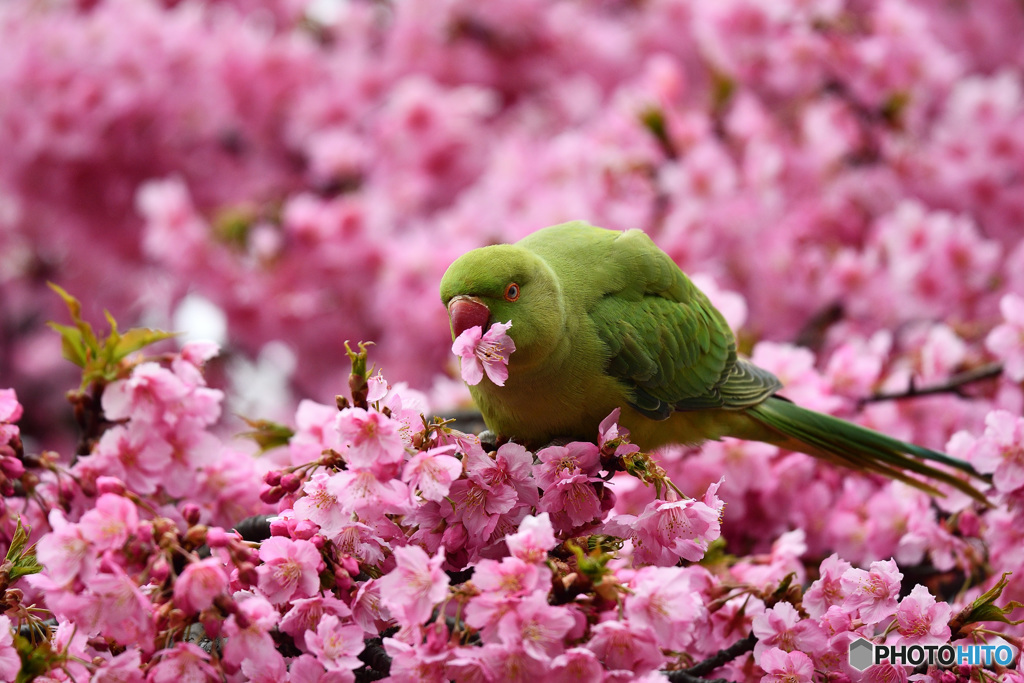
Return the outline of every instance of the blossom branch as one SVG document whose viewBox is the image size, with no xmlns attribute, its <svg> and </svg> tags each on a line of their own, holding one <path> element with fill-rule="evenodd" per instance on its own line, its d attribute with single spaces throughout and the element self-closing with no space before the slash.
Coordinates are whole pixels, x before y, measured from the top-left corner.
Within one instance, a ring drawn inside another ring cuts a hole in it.
<svg viewBox="0 0 1024 683">
<path fill-rule="evenodd" d="M 892 400 L 896 400 L 948 393 L 952 393 L 962 397 L 967 397 L 962 388 L 970 384 L 998 377 L 1003 371 L 1003 364 L 999 362 L 993 362 L 973 369 L 952 375 L 946 382 L 923 388 L 916 387 L 912 378 L 908 389 L 898 392 L 877 393 L 860 399 L 859 404 L 862 406 L 869 403 Z"/>
<path fill-rule="evenodd" d="M 712 683 L 701 677 L 709 673 L 742 655 L 753 650 L 757 642 L 756 636 L 752 633 L 746 637 L 719 651 L 710 657 L 686 669 L 668 673 L 669 680 L 673 683 L 695 683 L 699 682 Z M 725 679 L 715 679 L 715 683 Z"/>
</svg>

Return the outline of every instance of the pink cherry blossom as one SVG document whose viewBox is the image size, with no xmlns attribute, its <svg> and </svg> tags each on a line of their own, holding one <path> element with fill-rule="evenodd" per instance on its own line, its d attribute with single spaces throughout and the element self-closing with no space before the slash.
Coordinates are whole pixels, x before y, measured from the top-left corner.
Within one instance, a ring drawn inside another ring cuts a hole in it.
<svg viewBox="0 0 1024 683">
<path fill-rule="evenodd" d="M 215 597 L 227 591 L 229 579 L 222 562 L 214 557 L 210 557 L 187 565 L 174 585 L 174 601 L 177 606 L 188 612 L 198 612 L 207 608 L 211 605 Z"/>
<path fill-rule="evenodd" d="M 272 604 L 262 597 L 250 594 L 236 594 L 239 611 L 239 615 L 232 614 L 224 623 L 225 646 L 223 652 L 224 660 L 233 665 L 240 666 L 244 660 L 262 666 L 272 666 L 281 656 L 275 648 L 270 633 L 279 619 L 279 614 Z"/>
<path fill-rule="evenodd" d="M 488 643 L 482 647 L 477 671 L 496 680 L 524 683 L 528 683 L 535 680 L 544 675 L 548 667 L 546 662 L 539 660 L 531 655 L 524 649 L 518 646 L 508 646 L 492 643 Z M 454 680 L 465 681 L 479 680 L 479 674 L 474 672 L 467 676 L 460 676 Z"/>
<path fill-rule="evenodd" d="M 327 485 L 332 475 L 324 471 L 316 471 L 303 486 L 304 495 L 297 500 L 292 508 L 296 518 L 311 521 L 319 526 L 322 534 L 329 538 L 334 538 L 342 531 L 349 522 L 351 509 L 347 509 L 339 500 L 336 493 Z"/>
<path fill-rule="evenodd" d="M 775 647 L 767 650 L 759 657 L 759 664 L 767 674 L 760 679 L 762 683 L 809 683 L 813 680 L 814 666 L 810 657 L 805 653 L 798 651 L 788 651 Z"/>
<path fill-rule="evenodd" d="M 378 372 L 367 379 L 368 388 L 367 397 L 367 402 L 372 404 L 380 401 L 385 398 L 391 388 L 379 370 Z"/>
<path fill-rule="evenodd" d="M 318 460 L 323 451 L 329 448 L 341 451 L 343 447 L 337 428 L 338 411 L 336 406 L 325 405 L 305 399 L 300 401 L 295 412 L 296 431 L 288 445 L 292 464 L 300 465 Z"/>
<path fill-rule="evenodd" d="M 1017 382 L 1024 381 L 1024 299 L 1020 295 L 1011 293 L 1002 297 L 999 304 L 1005 322 L 994 328 L 985 339 L 986 348 L 1002 360 L 1004 364 L 1004 371 L 1011 380 Z"/>
<path fill-rule="evenodd" d="M 455 446 L 443 446 L 425 452 L 421 452 L 409 459 L 404 468 L 402 478 L 413 490 L 417 490 L 424 499 L 439 502 L 448 494 L 452 483 L 462 473 L 463 465 L 460 460 L 450 455 L 454 450 Z"/>
<path fill-rule="evenodd" d="M 553 683 L 569 683 L 573 681 L 594 680 L 602 676 L 602 665 L 590 649 L 575 647 L 567 650 L 554 659 L 548 677 Z"/>
<path fill-rule="evenodd" d="M 627 621 L 606 621 L 596 625 L 593 629 L 593 635 L 586 645 L 608 669 L 633 671 L 634 675 L 644 673 L 660 667 L 665 659 L 657 645 L 653 633 L 646 629 L 633 625 Z"/>
<path fill-rule="evenodd" d="M 573 442 L 565 446 L 553 446 L 539 450 L 536 454 L 541 463 L 534 466 L 534 477 L 538 486 L 542 489 L 546 490 L 566 475 L 581 474 L 592 477 L 600 471 L 600 452 L 594 444 L 583 442 Z"/>
<path fill-rule="evenodd" d="M 356 669 L 362 664 L 357 656 L 364 648 L 362 628 L 354 624 L 343 625 L 338 617 L 332 614 L 328 614 L 320 619 L 315 632 L 307 631 L 305 635 L 305 643 L 310 652 L 330 671 L 336 670 L 343 671 Z"/>
<path fill-rule="evenodd" d="M 985 419 L 985 430 L 981 438 L 976 438 L 963 431 L 954 434 L 948 446 L 950 452 L 971 461 L 980 472 L 991 473 L 995 489 L 1003 493 L 1009 493 L 1024 487 L 1024 419 L 1003 410 L 996 410 L 988 413 Z"/>
<path fill-rule="evenodd" d="M 508 484 L 514 488 L 520 504 L 527 505 L 536 505 L 538 501 L 538 482 L 534 479 L 533 464 L 533 454 L 521 445 L 513 442 L 509 442 L 500 446 L 494 454 L 485 454 L 478 445 L 466 451 L 465 468 L 468 478 L 491 487 Z"/>
<path fill-rule="evenodd" d="M 341 528 L 338 533 L 334 535 L 333 539 L 339 552 L 347 554 L 359 561 L 374 564 L 380 563 L 385 558 L 385 549 L 388 545 L 386 541 L 375 533 L 373 529 L 365 524 L 354 522 L 349 522 Z"/>
<path fill-rule="evenodd" d="M 899 585 L 903 575 L 899 570 L 895 560 L 891 560 L 872 562 L 869 570 L 854 568 L 847 569 L 841 576 L 841 588 L 846 597 L 842 603 L 843 609 L 851 612 L 857 610 L 864 622 L 871 624 L 880 622 L 896 613 L 898 606 Z"/>
<path fill-rule="evenodd" d="M 505 557 L 500 562 L 483 558 L 476 566 L 473 577 L 473 584 L 491 596 L 521 596 L 542 588 L 541 580 L 550 578 L 548 571 L 542 571 L 537 565 L 527 563 L 515 557 Z"/>
<path fill-rule="evenodd" d="M 141 667 L 141 651 L 134 649 L 129 649 L 106 662 L 97 669 L 91 680 L 97 683 L 143 683 L 146 679 Z"/>
<path fill-rule="evenodd" d="M 378 581 L 383 603 L 397 616 L 401 617 L 406 624 L 421 624 L 428 619 L 434 607 L 446 597 L 448 592 L 449 578 L 440 568 L 444 558 L 442 551 L 431 557 L 418 546 L 396 547 L 394 551 L 397 567 Z"/>
<path fill-rule="evenodd" d="M 461 359 L 462 376 L 468 385 L 476 385 L 483 379 L 484 373 L 496 386 L 503 386 L 508 377 L 508 364 L 510 355 L 515 351 L 515 344 L 506 331 L 513 325 L 510 321 L 506 323 L 493 323 L 484 334 L 479 326 L 470 327 L 461 333 L 452 345 L 452 352 Z"/>
<path fill-rule="evenodd" d="M 400 463 L 405 453 L 405 446 L 400 433 L 400 423 L 376 411 L 368 411 L 361 408 L 347 408 L 337 415 L 337 428 L 343 442 L 348 447 L 344 454 L 349 466 L 354 469 L 373 469 L 381 472 L 385 466 Z"/>
<path fill-rule="evenodd" d="M 547 487 L 539 502 L 538 509 L 551 515 L 553 524 L 560 530 L 564 531 L 595 520 L 602 513 L 601 504 L 593 485 L 597 478 L 578 473 L 570 474 L 562 471 L 562 475 Z"/>
<path fill-rule="evenodd" d="M 85 538 L 79 525 L 67 522 L 60 510 L 51 510 L 48 520 L 53 531 L 43 536 L 38 542 L 37 559 L 45 568 L 48 576 L 59 586 L 66 586 L 77 578 L 86 580 L 91 576 L 95 563 L 95 551 L 91 543 Z"/>
<path fill-rule="evenodd" d="M 638 571 L 631 585 L 632 592 L 626 599 L 624 605 L 626 616 L 633 624 L 651 629 L 655 633 L 658 644 L 664 649 L 682 651 L 693 643 L 694 631 L 707 617 L 707 611 L 690 581 L 689 575 L 672 568 L 648 567 Z"/>
<path fill-rule="evenodd" d="M 78 596 L 79 600 L 69 603 L 68 607 L 80 623 L 87 624 L 92 620 L 91 628 L 100 630 L 116 641 L 124 645 L 140 643 L 144 649 L 150 649 L 155 629 L 154 621 L 155 617 L 153 604 L 127 573 L 116 564 L 110 563 L 107 571 L 99 571 L 90 579 L 88 593 Z"/>
<path fill-rule="evenodd" d="M 190 391 L 188 386 L 172 372 L 153 362 L 137 365 L 129 379 L 116 381 L 107 386 L 103 394 L 103 409 L 108 419 L 117 420 L 131 417 L 150 423 L 156 423 L 162 421 L 165 411 L 186 399 Z"/>
<path fill-rule="evenodd" d="M 536 659 L 544 661 L 561 653 L 564 648 L 563 639 L 575 622 L 566 607 L 549 605 L 545 593 L 537 591 L 531 594 L 518 603 L 513 609 L 503 616 L 498 624 L 498 634 L 502 642 L 508 647 L 521 646 L 528 654 Z"/>
<path fill-rule="evenodd" d="M 12 625 L 9 617 L 0 614 L 0 679 L 7 681 L 14 681 L 21 670 L 21 660 L 19 655 L 13 644 L 13 634 Z"/>
<path fill-rule="evenodd" d="M 508 484 L 501 484 L 493 486 L 482 485 L 472 480 L 460 479 L 452 484 L 448 496 L 454 502 L 453 519 L 462 522 L 471 536 L 478 540 L 484 540 L 490 536 L 498 521 L 497 515 L 511 511 L 517 500 L 515 488 Z"/>
<path fill-rule="evenodd" d="M 212 683 L 220 679 L 218 672 L 210 663 L 210 656 L 194 643 L 180 642 L 173 647 L 157 652 L 154 658 L 155 664 L 151 667 L 146 680 L 155 683 L 175 683 L 183 680 Z"/>
<path fill-rule="evenodd" d="M 126 544 L 130 536 L 135 533 L 138 522 L 138 512 L 136 507 L 128 498 L 108 493 L 100 496 L 97 500 L 94 508 L 83 515 L 80 524 L 82 536 L 100 550 L 119 550 Z"/>
<path fill-rule="evenodd" d="M 636 552 L 643 562 L 660 566 L 675 565 L 679 558 L 695 561 L 703 557 L 709 543 L 719 537 L 723 502 L 715 496 L 720 483 L 709 486 L 703 500 L 691 499 L 673 502 L 655 501 L 649 504 L 633 525 L 637 548 Z"/>
<path fill-rule="evenodd" d="M 527 516 L 521 521 L 517 532 L 506 537 L 506 541 L 510 553 L 515 557 L 529 563 L 538 563 L 546 559 L 548 551 L 555 547 L 558 543 L 548 513 L 542 513 L 536 516 Z"/>
<path fill-rule="evenodd" d="M 325 490 L 340 502 L 343 510 L 350 513 L 355 512 L 364 518 L 374 518 L 384 514 L 402 512 L 409 502 L 408 486 L 397 480 L 380 481 L 371 470 L 355 471 L 348 470 L 336 473 L 325 481 Z"/>
<path fill-rule="evenodd" d="M 754 617 L 752 624 L 752 631 L 758 639 L 754 652 L 755 658 L 760 658 L 769 648 L 779 648 L 787 652 L 798 651 L 813 654 L 823 651 L 827 645 L 827 639 L 820 626 L 810 619 L 801 619 L 795 607 L 787 602 L 779 602 L 773 607 Z"/>
<path fill-rule="evenodd" d="M 406 679 L 444 683 L 451 679 L 445 675 L 445 665 L 453 650 L 447 627 L 443 623 L 434 623 L 427 628 L 425 642 L 413 646 L 394 638 L 387 638 L 383 640 L 384 647 L 392 659 L 391 676 L 398 679 Z"/>
<path fill-rule="evenodd" d="M 115 467 L 104 468 L 107 472 L 123 479 L 126 485 L 134 492 L 146 494 L 155 492 L 171 459 L 172 448 L 166 441 L 154 436 L 151 430 L 135 423 L 128 427 L 116 426 L 105 432 L 90 457 L 98 458 L 107 458 L 117 464 Z"/>
<path fill-rule="evenodd" d="M 291 602 L 290 607 L 281 620 L 279 626 L 281 631 L 290 635 L 299 647 L 305 646 L 304 633 L 308 631 L 316 632 L 317 626 L 325 615 L 333 615 L 339 617 L 346 617 L 351 615 L 351 611 L 345 603 L 333 597 L 317 596 L 316 597 L 296 599 Z"/>
<path fill-rule="evenodd" d="M 311 542 L 300 539 L 291 539 L 275 536 L 265 540 L 260 544 L 259 555 L 262 564 L 256 568 L 259 575 L 259 588 L 272 603 L 281 604 L 296 598 L 310 597 L 318 593 L 320 586 L 319 572 L 323 562 L 318 550 Z"/>
<path fill-rule="evenodd" d="M 846 571 L 851 568 L 851 564 L 839 558 L 837 554 L 833 554 L 821 562 L 819 578 L 812 583 L 804 595 L 802 604 L 811 617 L 819 618 L 833 606 L 843 604 L 844 596 L 841 578 Z"/>
<path fill-rule="evenodd" d="M 7 423 L 13 423 L 18 421 L 21 417 L 23 413 L 23 407 L 18 401 L 15 390 L 10 388 L 0 389 L 0 422 Z"/>
<path fill-rule="evenodd" d="M 931 644 L 939 645 L 949 641 L 950 635 L 949 621 L 951 617 L 952 608 L 948 603 L 936 601 L 935 597 L 923 585 L 917 585 L 910 593 L 900 601 L 900 605 L 896 612 L 897 627 L 902 643 L 911 644 L 917 643 L 926 645 Z"/>
</svg>

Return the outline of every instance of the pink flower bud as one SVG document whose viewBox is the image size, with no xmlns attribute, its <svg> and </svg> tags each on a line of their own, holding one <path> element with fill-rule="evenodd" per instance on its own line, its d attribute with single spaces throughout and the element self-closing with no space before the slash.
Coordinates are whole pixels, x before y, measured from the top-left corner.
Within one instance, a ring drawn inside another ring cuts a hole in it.
<svg viewBox="0 0 1024 683">
<path fill-rule="evenodd" d="M 452 552 L 465 546 L 468 539 L 467 531 L 464 525 L 460 524 L 455 524 L 447 528 L 442 535 L 442 543 L 446 549 Z"/>
<path fill-rule="evenodd" d="M 185 503 L 180 506 L 179 510 L 187 524 L 190 526 L 194 526 L 199 523 L 201 516 L 201 511 L 197 504 L 191 503 Z"/>
<path fill-rule="evenodd" d="M 976 512 L 970 508 L 963 509 L 958 518 L 958 528 L 961 534 L 967 537 L 975 537 L 980 535 L 980 528 L 981 524 L 980 519 Z"/>
<path fill-rule="evenodd" d="M 218 638 L 220 633 L 223 622 L 216 615 L 204 613 L 204 614 L 201 618 L 201 623 L 206 634 L 209 638 L 214 640 Z"/>
<path fill-rule="evenodd" d="M 211 527 L 207 529 L 206 540 L 207 545 L 212 548 L 225 547 L 236 537 L 234 533 L 228 532 L 220 527 Z"/>
<path fill-rule="evenodd" d="M 292 537 L 297 539 L 310 540 L 316 536 L 319 529 L 317 525 L 307 520 L 298 520 L 292 530 Z"/>
<path fill-rule="evenodd" d="M 126 492 L 125 483 L 118 478 L 110 476 L 99 476 L 96 480 L 96 492 L 101 495 L 107 493 L 123 496 Z"/>
<path fill-rule="evenodd" d="M 267 484 L 271 486 L 277 486 L 281 480 L 282 472 L 278 470 L 271 470 L 264 474 L 263 481 Z"/>
<path fill-rule="evenodd" d="M 253 563 L 249 562 L 243 562 L 238 565 L 238 579 L 242 584 L 247 586 L 256 585 L 259 580 L 259 576 Z"/>
<path fill-rule="evenodd" d="M 8 477 L 12 479 L 20 479 L 25 472 L 25 468 L 22 462 L 15 457 L 9 455 L 0 458 L 0 470 Z"/>
<path fill-rule="evenodd" d="M 268 504 L 274 504 L 279 502 L 283 497 L 285 493 L 284 489 L 278 486 L 269 486 L 265 484 L 261 488 L 259 495 L 261 501 Z"/>
<path fill-rule="evenodd" d="M 339 559 L 339 566 L 345 570 L 350 576 L 355 576 L 359 574 L 359 569 L 358 562 L 355 558 L 346 555 Z"/>
<path fill-rule="evenodd" d="M 303 482 L 301 477 L 293 473 L 287 473 L 282 476 L 280 482 L 281 488 L 290 493 L 298 490 L 301 486 Z"/>
<path fill-rule="evenodd" d="M 271 536 L 278 537 L 291 537 L 296 523 L 294 519 L 276 518 L 269 522 Z"/>
<path fill-rule="evenodd" d="M 165 558 L 159 557 L 150 567 L 150 577 L 154 583 L 160 584 L 169 576 L 170 568 Z"/>
<path fill-rule="evenodd" d="M 340 567 L 335 569 L 334 575 L 337 590 L 347 590 L 353 586 L 353 581 L 351 575 L 342 568 Z"/>
<path fill-rule="evenodd" d="M 600 508 L 602 512 L 608 512 L 615 506 L 616 500 L 616 494 L 608 487 L 606 486 L 602 488 L 600 496 Z"/>
</svg>

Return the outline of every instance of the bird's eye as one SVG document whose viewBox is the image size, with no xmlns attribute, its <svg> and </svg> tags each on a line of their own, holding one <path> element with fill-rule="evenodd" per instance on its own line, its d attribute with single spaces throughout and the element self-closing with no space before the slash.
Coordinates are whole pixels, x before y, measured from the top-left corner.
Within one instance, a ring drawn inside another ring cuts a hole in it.
<svg viewBox="0 0 1024 683">
<path fill-rule="evenodd" d="M 505 287 L 504 297 L 507 301 L 514 302 L 519 298 L 520 294 L 520 289 L 517 283 L 510 283 Z"/>
</svg>

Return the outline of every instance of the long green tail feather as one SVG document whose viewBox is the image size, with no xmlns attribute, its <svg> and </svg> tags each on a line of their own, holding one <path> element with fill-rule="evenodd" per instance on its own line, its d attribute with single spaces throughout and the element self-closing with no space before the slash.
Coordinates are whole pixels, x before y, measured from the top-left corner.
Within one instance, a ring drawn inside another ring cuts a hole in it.
<svg viewBox="0 0 1024 683">
<path fill-rule="evenodd" d="M 981 502 L 988 504 L 986 497 L 967 482 L 946 471 L 934 468 L 920 460 L 928 460 L 950 466 L 983 481 L 989 479 L 978 473 L 970 464 L 936 451 L 910 444 L 838 418 L 802 408 L 782 398 L 773 396 L 746 410 L 749 416 L 783 438 L 774 441 L 777 445 L 827 459 L 854 469 L 872 471 L 903 482 L 934 495 L 942 495 L 931 485 L 907 474 L 911 472 L 954 487 Z"/>
</svg>

